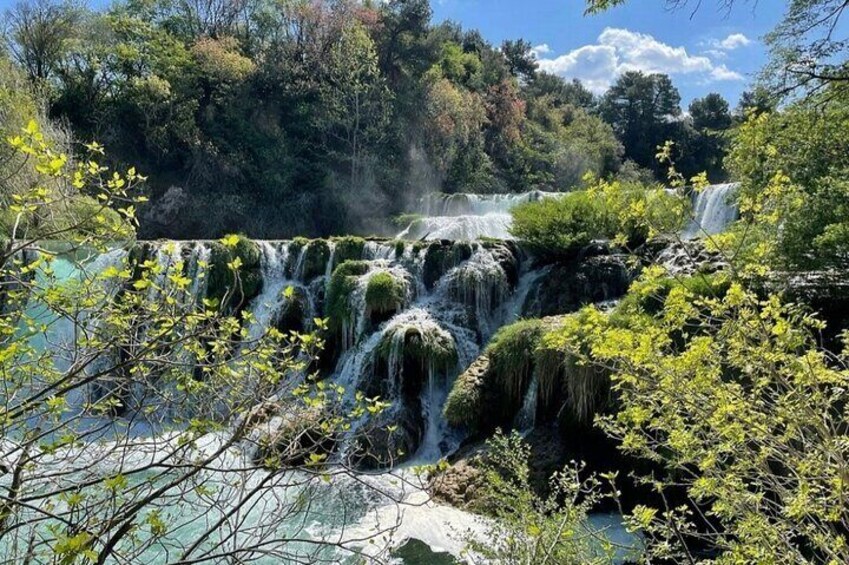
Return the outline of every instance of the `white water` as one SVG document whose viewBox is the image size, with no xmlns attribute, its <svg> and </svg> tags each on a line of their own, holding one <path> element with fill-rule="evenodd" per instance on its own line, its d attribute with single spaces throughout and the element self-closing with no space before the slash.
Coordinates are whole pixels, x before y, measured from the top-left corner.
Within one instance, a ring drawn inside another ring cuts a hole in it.
<svg viewBox="0 0 849 565">
<path fill-rule="evenodd" d="M 690 239 L 718 234 L 725 230 L 731 223 L 737 219 L 739 212 L 734 197 L 740 183 L 727 183 L 723 184 L 711 185 L 696 194 L 693 205 L 693 218 L 682 234 L 683 239 Z"/>
<path fill-rule="evenodd" d="M 512 223 L 511 209 L 520 204 L 550 197 L 555 197 L 559 194 L 536 191 L 525 193 L 484 195 L 480 194 L 451 194 L 433 193 L 423 197 L 419 211 L 424 217 L 415 220 L 395 237 L 400 239 L 417 240 L 433 240 L 470 241 L 482 238 L 513 239 L 510 230 Z"/>
<path fill-rule="evenodd" d="M 450 368 L 428 367 L 420 396 L 423 436 L 416 452 L 410 455 L 415 463 L 433 463 L 457 447 L 462 438 L 448 428 L 440 413 L 454 378 L 477 357 L 482 346 L 499 326 L 518 318 L 529 289 L 546 271 L 523 272 L 514 289 L 499 259 L 510 252 L 505 248 L 490 248 L 474 243 L 470 258 L 447 268 L 431 290 L 425 287 L 423 272 L 427 250 L 406 244 L 398 257 L 393 243 L 367 242 L 362 258 L 370 262 L 369 271 L 357 279 L 356 291 L 349 297 L 353 317 L 346 328 L 347 346 L 329 380 L 345 387 L 350 396 L 373 377 L 381 344 L 390 343 L 386 374 L 379 377 L 391 383 L 389 399 L 397 406 L 406 401 L 401 395 L 404 379 L 403 360 L 406 331 L 414 329 L 426 340 L 438 338 L 453 343 L 457 356 L 456 366 Z M 456 555 L 462 550 L 467 528 L 475 535 L 485 533 L 479 519 L 465 512 L 427 502 L 424 490 L 412 489 L 400 496 L 407 504 L 400 508 L 389 496 L 367 497 L 358 494 L 362 481 L 379 482 L 383 491 L 400 480 L 397 475 L 352 478 L 339 475 L 333 486 L 326 489 L 309 516 L 295 513 L 294 522 L 309 522 L 311 535 L 316 538 L 344 537 L 343 547 L 362 545 L 361 536 L 394 516 L 400 525 L 389 542 L 392 546 L 414 536 L 437 550 L 446 550 Z M 248 334 L 253 340 L 263 335 L 287 301 L 283 291 L 291 285 L 305 292 L 311 305 L 307 317 L 318 314 L 314 310 L 333 270 L 334 246 L 323 275 L 313 282 L 303 281 L 305 255 L 304 248 L 295 259 L 292 279 L 286 277 L 290 246 L 284 242 L 260 242 L 263 291 L 248 305 L 253 318 Z M 279 536 L 300 532 L 298 525 L 285 521 L 275 522 L 275 517 L 292 508 L 303 489 L 292 485 L 293 477 L 281 477 L 252 509 L 247 523 L 266 532 L 281 530 Z M 371 325 L 364 297 L 369 279 L 379 272 L 389 273 L 404 284 L 405 296 L 401 309 L 378 326 Z M 218 497 L 224 504 L 236 504 L 248 489 L 266 476 L 262 471 L 243 472 L 245 453 L 228 451 L 214 482 L 227 486 Z M 168 280 L 165 273 L 188 253 L 187 263 L 196 278 L 190 291 L 195 302 L 205 293 L 206 283 L 198 278 L 210 254 L 207 244 L 199 243 L 189 248 L 181 244 L 156 249 L 156 261 L 166 269 L 157 280 L 165 289 Z M 183 540 L 191 539 L 209 525 L 215 516 L 198 517 L 204 512 L 199 500 L 199 508 L 171 508 L 172 515 L 182 524 L 171 533 Z M 165 436 L 135 439 L 119 451 L 144 459 L 161 451 Z M 484 216 L 497 216 L 525 197 L 517 196 L 470 200 Z M 368 544 L 368 550 L 384 556 L 385 546 Z M 96 268 L 103 268 L 115 259 L 103 257 Z M 163 562 L 163 556 L 152 555 L 149 563 Z M 527 398 L 527 412 L 532 411 L 533 399 Z M 248 543 L 247 537 L 235 538 L 233 542 Z M 149 455 L 144 445 L 155 446 Z"/>
</svg>

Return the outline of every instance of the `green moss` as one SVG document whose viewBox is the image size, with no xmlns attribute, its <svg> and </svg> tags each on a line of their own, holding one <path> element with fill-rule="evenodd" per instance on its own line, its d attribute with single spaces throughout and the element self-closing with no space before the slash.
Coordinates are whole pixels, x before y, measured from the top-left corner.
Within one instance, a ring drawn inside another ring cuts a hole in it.
<svg viewBox="0 0 849 565">
<path fill-rule="evenodd" d="M 503 398 L 501 409 L 506 412 L 513 413 L 521 407 L 533 371 L 536 348 L 540 343 L 545 327 L 542 319 L 533 319 L 520 321 L 502 328 L 497 332 L 485 350 L 490 360 L 490 372 L 495 380 L 493 384 L 497 387 Z"/>
<path fill-rule="evenodd" d="M 308 282 L 315 278 L 325 274 L 330 256 L 330 246 L 326 240 L 311 240 L 304 251 L 303 263 L 301 267 L 301 276 L 303 280 Z"/>
<path fill-rule="evenodd" d="M 218 242 L 213 242 L 210 246 L 210 253 L 207 290 L 207 297 L 222 300 L 229 294 L 229 307 L 245 306 L 247 302 L 258 295 L 262 291 L 263 282 L 260 269 L 261 251 L 256 243 L 240 235 L 239 240 L 234 247 L 229 248 Z M 233 272 L 228 265 L 238 257 L 242 263 L 238 273 L 238 287 L 233 289 L 236 279 Z"/>
<path fill-rule="evenodd" d="M 489 427 L 485 421 L 485 390 L 486 382 L 489 377 L 489 359 L 486 355 L 482 355 L 465 371 L 456 379 L 446 400 L 443 410 L 443 415 L 451 426 L 465 428 L 472 431 Z"/>
<path fill-rule="evenodd" d="M 342 263 L 333 271 L 327 293 L 325 314 L 329 321 L 330 329 L 337 333 L 342 328 L 343 324 L 351 318 L 350 303 L 349 297 L 356 287 L 357 283 L 357 278 L 367 273 L 370 267 L 366 261 L 347 261 Z"/>
<path fill-rule="evenodd" d="M 358 260 L 362 259 L 365 245 L 365 238 L 349 236 L 341 238 L 335 241 L 334 260 L 333 268 L 347 261 Z"/>
<path fill-rule="evenodd" d="M 395 243 L 395 255 L 396 259 L 402 257 L 404 253 L 406 247 L 406 243 L 402 240 L 397 240 Z"/>
<path fill-rule="evenodd" d="M 394 349 L 399 346 L 403 348 L 401 354 L 405 361 L 418 363 L 422 367 L 430 366 L 436 371 L 445 371 L 457 365 L 458 358 L 456 345 L 452 336 L 436 324 L 431 325 L 415 325 L 403 326 L 387 333 L 383 338 L 377 349 L 377 354 L 385 360 L 390 358 Z"/>
<path fill-rule="evenodd" d="M 405 300 L 405 288 L 403 282 L 398 280 L 390 273 L 385 271 L 381 271 L 374 274 L 369 278 L 366 290 L 365 300 L 368 312 L 383 313 L 400 310 Z"/>
<path fill-rule="evenodd" d="M 471 244 L 467 242 L 450 243 L 432 242 L 427 246 L 426 253 L 423 265 L 423 280 L 425 285 L 428 289 L 432 289 L 440 278 L 449 270 L 464 261 L 469 259 L 473 252 L 473 248 Z"/>
<path fill-rule="evenodd" d="M 474 432 L 489 432 L 500 426 L 510 426 L 522 406 L 533 376 L 536 375 L 539 395 L 538 412 L 552 419 L 557 413 L 557 404 L 563 400 L 563 366 L 567 356 L 562 352 L 546 345 L 544 337 L 556 327 L 562 318 L 526 319 L 504 327 L 494 337 L 480 358 L 456 379 L 445 405 L 444 416 L 451 425 L 468 429 Z"/>
</svg>

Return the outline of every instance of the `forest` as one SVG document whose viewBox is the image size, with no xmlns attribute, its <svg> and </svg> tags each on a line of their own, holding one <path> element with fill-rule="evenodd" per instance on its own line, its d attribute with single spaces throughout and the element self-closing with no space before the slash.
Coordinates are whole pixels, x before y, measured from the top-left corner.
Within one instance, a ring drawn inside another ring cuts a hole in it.
<svg viewBox="0 0 849 565">
<path fill-rule="evenodd" d="M 776 27 L 762 39 L 769 60 L 737 102 L 711 92 L 686 104 L 669 76 L 625 69 L 602 94 L 542 69 L 530 40 L 513 38 L 496 45 L 453 22 L 435 22 L 429 0 L 123 0 L 97 9 L 70 0 L 22 0 L 5 11 L 0 62 L 0 563 L 105 564 L 378 563 L 390 565 L 849 564 L 849 59 L 844 0 L 786 0 Z M 659 0 L 639 8 L 695 18 L 706 10 L 765 9 L 741 0 Z M 637 0 L 585 0 L 581 17 L 614 12 Z"/>
<path fill-rule="evenodd" d="M 748 92 L 735 108 L 715 92 L 684 106 L 669 76 L 627 72 L 602 96 L 594 96 L 582 84 L 539 71 L 529 42 L 518 38 L 495 45 L 452 22 L 432 23 L 428 0 L 377 2 L 236 2 L 128 1 L 95 12 L 75 2 L 39 1 L 20 4 L 8 10 L 3 92 L 29 90 L 46 115 L 82 141 L 98 140 L 116 165 L 133 165 L 149 178 L 145 191 L 151 202 L 140 217 L 143 237 L 200 238 L 238 231 L 257 238 L 382 233 L 386 219 L 409 210 L 421 195 L 432 191 L 481 193 L 567 190 L 580 184 L 584 174 L 663 180 L 666 175 L 655 159 L 656 146 L 674 139 L 679 168 L 688 177 L 704 171 L 717 183 L 727 175 L 722 164 L 730 131 L 751 109 L 768 110 L 771 101 L 765 91 Z M 27 112 L 26 102 L 5 95 L 2 101 L 6 121 L 1 125 L 4 138 L 17 129 Z"/>
</svg>

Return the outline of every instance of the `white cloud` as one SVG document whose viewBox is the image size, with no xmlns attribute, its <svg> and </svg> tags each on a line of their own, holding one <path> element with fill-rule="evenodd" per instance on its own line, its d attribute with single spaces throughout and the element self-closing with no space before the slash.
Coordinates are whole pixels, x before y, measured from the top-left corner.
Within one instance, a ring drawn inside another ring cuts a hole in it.
<svg viewBox="0 0 849 565">
<path fill-rule="evenodd" d="M 539 59 L 539 69 L 569 78 L 578 78 L 593 92 L 600 93 L 607 89 L 617 76 L 627 71 L 637 70 L 649 73 L 686 74 L 701 76 L 706 80 L 741 80 L 742 76 L 723 65 L 718 65 L 707 55 L 690 55 L 684 47 L 674 47 L 659 41 L 650 35 L 619 28 L 606 28 L 599 36 L 596 44 L 586 45 L 558 57 Z"/>
<path fill-rule="evenodd" d="M 544 43 L 533 47 L 530 52 L 538 59 L 542 58 L 542 56 L 552 53 L 552 50 L 549 45 Z"/>
<path fill-rule="evenodd" d="M 715 46 L 725 51 L 729 51 L 749 45 L 754 42 L 742 33 L 735 33 L 717 42 Z"/>
</svg>

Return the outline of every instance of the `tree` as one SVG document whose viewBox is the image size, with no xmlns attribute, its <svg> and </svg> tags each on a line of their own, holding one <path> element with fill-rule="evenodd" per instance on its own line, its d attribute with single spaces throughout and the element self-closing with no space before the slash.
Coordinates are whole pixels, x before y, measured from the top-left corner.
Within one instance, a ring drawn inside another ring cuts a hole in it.
<svg viewBox="0 0 849 565">
<path fill-rule="evenodd" d="M 770 94 L 768 90 L 762 87 L 757 87 L 754 89 L 743 92 L 735 112 L 735 116 L 738 120 L 745 121 L 749 116 L 753 115 L 756 117 L 764 113 L 770 112 L 774 110 L 776 105 L 774 99 Z"/>
<path fill-rule="evenodd" d="M 542 71 L 538 71 L 530 82 L 523 87 L 529 98 L 541 98 L 545 96 L 550 96 L 556 105 L 570 105 L 587 110 L 593 109 L 595 105 L 595 96 L 577 79 L 568 82 L 560 76 Z"/>
<path fill-rule="evenodd" d="M 532 51 L 532 45 L 524 39 L 520 39 L 515 41 L 511 40 L 504 41 L 501 48 L 501 51 L 506 61 L 510 74 L 525 81 L 529 81 L 534 78 L 538 65 Z"/>
<path fill-rule="evenodd" d="M 611 125 L 624 146 L 625 157 L 631 159 L 641 166 L 658 171 L 658 165 L 655 159 L 657 148 L 670 138 L 676 122 L 681 114 L 679 93 L 667 75 L 659 74 L 647 75 L 638 71 L 630 71 L 621 75 L 600 100 L 599 111 L 602 118 Z"/>
<path fill-rule="evenodd" d="M 362 191 L 366 189 L 365 176 L 374 148 L 384 135 L 389 113 L 390 93 L 379 71 L 376 51 L 373 42 L 366 31 L 361 25 L 355 23 L 342 31 L 339 42 L 332 48 L 327 69 L 327 81 L 320 90 L 322 102 L 318 125 L 329 137 L 330 143 L 341 148 L 340 154 L 348 165 L 349 175 L 347 180 L 350 203 L 358 202 L 362 204 Z"/>
<path fill-rule="evenodd" d="M 689 107 L 689 112 L 693 120 L 693 126 L 698 130 L 707 129 L 716 131 L 728 129 L 731 125 L 732 121 L 728 103 L 719 93 L 711 93 L 702 98 L 693 100 Z"/>
<path fill-rule="evenodd" d="M 62 60 L 69 50 L 76 35 L 84 13 L 77 4 L 70 1 L 42 0 L 29 0 L 19 3 L 5 14 L 9 30 L 9 48 L 14 58 L 26 71 L 32 81 L 42 81 L 52 78 Z"/>
</svg>

